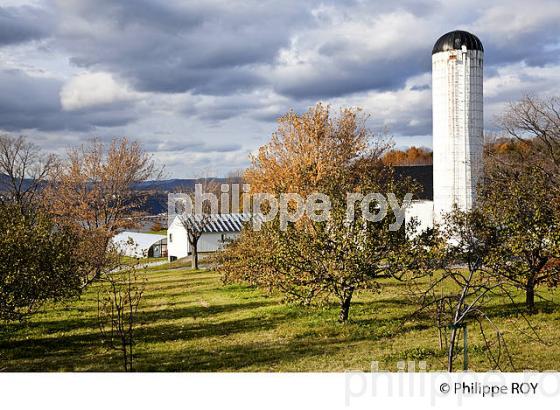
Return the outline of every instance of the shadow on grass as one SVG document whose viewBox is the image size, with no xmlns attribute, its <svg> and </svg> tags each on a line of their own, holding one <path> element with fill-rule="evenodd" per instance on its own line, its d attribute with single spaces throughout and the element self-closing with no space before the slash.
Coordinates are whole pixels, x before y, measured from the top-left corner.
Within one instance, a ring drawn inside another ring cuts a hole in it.
<svg viewBox="0 0 560 410">
<path fill-rule="evenodd" d="M 171 321 L 185 318 L 200 319 L 227 313 L 232 313 L 239 310 L 250 309 L 255 309 L 274 305 L 273 301 L 262 301 L 258 302 L 252 302 L 233 304 L 211 305 L 207 307 L 199 306 L 190 306 L 182 308 L 172 307 L 165 309 L 159 309 L 151 311 L 142 311 L 138 312 L 137 323 L 142 324 L 156 323 L 159 321 Z M 44 320 L 36 322 L 31 322 L 23 326 L 17 327 L 12 327 L 11 332 L 31 330 L 43 330 L 44 334 L 53 334 L 59 332 L 71 332 L 77 330 L 87 330 L 98 329 L 99 323 L 96 317 L 82 318 L 84 317 L 78 317 L 73 319 L 53 320 Z M 0 350 L 3 343 L 0 338 Z"/>
<path fill-rule="evenodd" d="M 360 320 L 342 324 L 337 324 L 327 336 L 319 336 L 317 331 L 302 332 L 287 340 L 263 341 L 255 340 L 226 346 L 219 345 L 202 348 L 196 347 L 173 353 L 152 353 L 149 362 L 143 362 L 140 366 L 141 371 L 189 371 L 202 372 L 257 370 L 262 371 L 274 371 L 280 364 L 284 368 L 291 363 L 326 356 L 334 356 L 342 351 L 351 349 L 352 343 L 368 340 L 373 342 L 386 338 L 393 338 L 417 330 L 425 329 L 427 325 L 419 323 L 405 326 L 396 320 Z M 210 326 L 206 325 L 188 330 L 191 336 L 198 333 L 200 337 L 232 335 L 234 333 L 269 330 L 292 320 L 288 315 L 279 315 L 270 320 L 246 319 L 242 321 L 233 321 Z M 358 328 L 367 322 L 367 330 Z M 383 330 L 373 331 L 372 321 L 376 327 Z M 153 341 L 158 342 L 162 340 L 159 334 Z M 143 340 L 149 341 L 149 335 L 144 335 Z"/>
<path fill-rule="evenodd" d="M 111 370 L 111 362 L 106 359 L 100 360 L 105 356 L 111 356 L 101 348 L 101 337 L 98 331 L 84 334 L 58 336 L 50 338 L 32 338 L 13 340 L 5 340 L 0 342 L 0 350 L 3 354 L 3 361 L 0 367 L 6 371 L 71 371 L 77 368 L 89 367 L 100 370 Z"/>
<path fill-rule="evenodd" d="M 330 339 L 332 340 L 298 340 L 285 343 L 275 342 L 261 342 L 257 341 L 224 347 L 202 349 L 200 348 L 188 349 L 172 355 L 164 354 L 153 354 L 149 365 L 140 364 L 139 370 L 146 371 L 182 371 L 205 372 L 253 370 L 264 371 L 274 371 L 276 366 L 308 358 L 333 354 L 348 347 L 342 340 Z"/>
<path fill-rule="evenodd" d="M 501 318 L 514 317 L 524 315 L 530 320 L 533 315 L 529 313 L 524 303 L 522 302 L 516 303 L 506 302 L 508 303 L 496 304 L 485 307 L 485 314 L 490 318 Z M 535 311 L 534 315 L 555 313 L 560 307 L 558 304 L 552 301 L 539 301 L 535 303 Z"/>
<path fill-rule="evenodd" d="M 182 326 L 175 324 L 169 324 L 138 328 L 137 339 L 147 343 L 163 343 L 171 341 L 186 340 L 233 336 L 237 334 L 247 334 L 248 340 L 252 340 L 250 333 L 254 332 L 269 331 L 291 320 L 292 314 L 276 312 L 278 313 L 264 315 L 261 317 L 253 317 L 234 320 L 219 321 L 213 322 L 200 321 Z"/>
<path fill-rule="evenodd" d="M 0 351 L 4 353 L 0 369 L 11 371 L 47 371 L 74 370 L 76 366 L 96 370 L 120 370 L 120 361 L 110 359 L 111 355 L 103 348 L 101 335 L 95 324 L 89 332 L 77 334 L 63 334 L 52 337 L 29 337 L 25 339 L 4 340 L 0 342 Z M 297 316 L 297 312 L 284 311 L 282 312 L 269 312 L 261 317 L 255 317 L 217 322 L 209 322 L 189 323 L 184 325 L 174 324 L 166 324 L 151 326 L 139 326 L 134 337 L 140 344 L 159 343 L 206 338 L 226 337 L 241 333 L 247 335 L 250 341 L 256 339 L 249 335 L 253 332 L 270 330 Z M 186 308 L 173 311 L 144 312 L 139 316 L 148 323 L 158 323 L 158 319 L 168 320 L 192 315 L 193 308 Z M 267 306 L 271 303 L 262 302 L 239 305 L 226 305 L 207 308 L 196 308 L 208 315 L 226 312 L 241 308 L 254 309 Z M 157 370 L 163 370 L 157 365 L 160 359 L 148 354 L 139 361 L 154 364 Z M 216 368 L 220 367 L 218 355 L 208 353 L 216 361 Z M 98 363 L 101 354 L 107 356 L 106 363 Z M 69 321 L 54 322 L 59 326 L 64 323 Z M 168 361 L 173 356 L 164 355 Z M 86 327 L 82 321 L 80 328 Z M 250 353 L 247 358 L 251 364 Z M 225 348 L 218 345 L 218 350 Z M 83 357 L 89 355 L 89 359 Z"/>
<path fill-rule="evenodd" d="M 331 323 L 317 325 L 328 312 L 318 313 L 279 305 L 277 309 L 265 309 L 260 317 L 254 313 L 255 309 L 270 307 L 274 302 L 263 301 L 243 304 L 231 304 L 205 307 L 191 307 L 140 313 L 136 339 L 139 343 L 138 352 L 160 343 L 188 341 L 207 339 L 200 346 L 216 343 L 215 347 L 190 347 L 178 351 L 141 353 L 138 358 L 138 370 L 156 371 L 232 371 L 246 368 L 271 369 L 280 364 L 318 356 L 334 354 L 339 350 L 347 348 L 349 343 L 364 340 L 376 340 L 386 337 L 393 337 L 419 328 L 419 323 L 412 326 L 401 326 L 398 319 L 373 319 L 352 321 L 346 325 Z M 54 371 L 84 368 L 95 370 L 121 370 L 117 353 L 108 353 L 101 345 L 102 339 L 95 320 L 91 319 L 86 324 L 82 318 L 76 320 L 48 321 L 40 324 L 50 329 L 57 328 L 68 332 L 70 327 L 88 330 L 78 334 L 61 334 L 50 337 L 44 335 L 0 342 L 0 350 L 5 353 L 6 370 Z M 291 338 L 259 341 L 259 332 L 268 332 L 292 322 L 301 328 L 302 334 L 294 333 Z M 215 316 L 221 313 L 234 313 L 241 310 L 252 311 L 253 316 L 247 318 L 231 319 L 221 321 Z M 196 322 L 182 323 L 172 321 L 186 317 L 197 317 Z M 234 346 L 220 339 L 229 337 L 235 338 Z M 320 336 L 318 332 L 329 329 L 328 336 Z M 302 318 L 309 321 L 302 324 L 297 321 Z"/>
</svg>

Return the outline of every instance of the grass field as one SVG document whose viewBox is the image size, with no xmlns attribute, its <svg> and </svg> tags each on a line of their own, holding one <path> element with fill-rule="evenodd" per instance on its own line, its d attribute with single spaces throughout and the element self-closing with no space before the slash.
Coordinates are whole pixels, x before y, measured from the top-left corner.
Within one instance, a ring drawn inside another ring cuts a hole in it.
<svg viewBox="0 0 560 410">
<path fill-rule="evenodd" d="M 439 349 L 437 332 L 427 318 L 410 319 L 409 314 L 415 309 L 406 302 L 402 284 L 389 280 L 384 281 L 380 292 L 360 292 L 351 307 L 349 324 L 337 323 L 338 310 L 335 305 L 324 308 L 305 308 L 282 304 L 280 296 L 268 296 L 261 291 L 243 286 L 223 286 L 218 273 L 203 271 L 194 272 L 182 267 L 171 269 L 166 265 L 149 270 L 147 274 L 149 279 L 139 318 L 135 363 L 136 371 L 323 371 L 370 370 L 372 361 L 378 361 L 380 370 L 397 371 L 398 361 L 427 361 L 428 370 L 445 370 L 445 352 Z M 6 371 L 121 371 L 120 354 L 103 346 L 96 319 L 96 291 L 92 288 L 77 301 L 47 306 L 22 328 L 10 327 L 0 337 L 0 369 Z M 530 319 L 544 342 L 539 342 L 532 335 L 526 322 L 504 301 L 495 300 L 493 320 L 506 330 L 505 335 L 516 370 L 532 369 L 537 370 L 557 369 L 560 358 L 560 310 L 547 301 L 539 304 L 540 313 Z M 483 342 L 473 325 L 469 338 L 469 360 L 471 370 L 486 370 L 492 367 L 487 359 Z M 560 302 L 559 295 L 546 292 L 546 296 Z M 460 357 L 455 368 L 461 368 Z"/>
</svg>

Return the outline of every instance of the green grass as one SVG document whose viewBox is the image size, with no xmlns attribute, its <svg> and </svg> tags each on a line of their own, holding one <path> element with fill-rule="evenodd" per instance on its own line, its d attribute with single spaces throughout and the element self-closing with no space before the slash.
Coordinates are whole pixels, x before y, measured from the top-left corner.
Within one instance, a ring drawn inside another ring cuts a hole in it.
<svg viewBox="0 0 560 410">
<path fill-rule="evenodd" d="M 167 235 L 167 229 L 162 229 L 157 231 L 151 230 L 144 233 L 154 234 L 163 235 Z"/>
<path fill-rule="evenodd" d="M 167 261 L 168 257 L 162 257 L 156 258 L 152 257 L 146 258 L 135 258 L 127 256 L 121 256 L 121 262 L 126 265 L 130 265 L 130 266 L 147 264 L 156 262 L 160 262 Z"/>
<path fill-rule="evenodd" d="M 337 323 L 338 312 L 335 305 L 319 308 L 305 308 L 283 304 L 279 296 L 268 296 L 261 291 L 243 286 L 223 286 L 218 273 L 203 271 L 192 272 L 177 264 L 170 269 L 167 265 L 150 269 L 147 273 L 149 279 L 138 320 L 135 370 L 140 371 L 325 371 L 370 370 L 372 361 L 379 361 L 380 370 L 396 371 L 398 361 L 425 360 L 429 370 L 445 370 L 445 352 L 439 349 L 437 332 L 427 318 L 410 319 L 409 315 L 415 308 L 406 302 L 403 284 L 386 279 L 380 292 L 359 292 L 352 305 L 349 324 Z M 23 327 L 10 326 L 0 337 L 0 369 L 7 371 L 121 371 L 120 353 L 106 348 L 102 343 L 96 319 L 96 290 L 92 288 L 78 301 L 46 306 Z M 560 362 L 560 310 L 548 302 L 539 304 L 540 312 L 530 319 L 546 344 L 538 342 L 531 335 L 527 324 L 506 301 L 496 300 L 492 310 L 493 320 L 503 328 L 516 369 L 555 370 Z M 479 332 L 471 325 L 469 339 L 469 359 L 471 370 L 491 370 Z M 559 301 L 558 294 L 546 293 L 549 297 Z"/>
</svg>

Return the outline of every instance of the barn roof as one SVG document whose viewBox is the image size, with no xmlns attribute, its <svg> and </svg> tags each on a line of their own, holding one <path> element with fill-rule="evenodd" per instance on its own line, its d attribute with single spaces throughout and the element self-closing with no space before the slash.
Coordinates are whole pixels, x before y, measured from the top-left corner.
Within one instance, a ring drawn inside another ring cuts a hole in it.
<svg viewBox="0 0 560 410">
<path fill-rule="evenodd" d="M 252 214 L 246 213 L 231 213 L 229 214 L 215 214 L 209 215 L 210 219 L 206 224 L 205 216 L 201 215 L 194 215 L 180 216 L 183 220 L 187 219 L 189 223 L 193 223 L 199 229 L 203 229 L 203 233 L 217 233 L 240 232 L 243 226 L 243 224 L 251 219 Z"/>
</svg>

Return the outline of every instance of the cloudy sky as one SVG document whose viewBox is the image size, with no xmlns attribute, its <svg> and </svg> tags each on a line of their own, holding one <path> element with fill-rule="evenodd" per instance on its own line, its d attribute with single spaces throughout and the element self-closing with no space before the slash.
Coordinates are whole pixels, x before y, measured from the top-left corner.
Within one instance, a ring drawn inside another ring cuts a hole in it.
<svg viewBox="0 0 560 410">
<path fill-rule="evenodd" d="M 560 95 L 560 5 L 559 1 L 414 0 L 375 1 L 227 0 L 214 1 L 156 0 L 0 0 L 0 131 L 25 135 L 46 150 L 62 154 L 67 146 L 78 145 L 92 137 L 107 139 L 121 135 L 139 139 L 166 167 L 169 177 L 221 175 L 246 166 L 248 154 L 267 141 L 275 127 L 275 118 L 291 108 L 301 112 L 319 100 L 338 106 L 361 106 L 371 115 L 370 126 L 375 130 L 388 128 L 398 146 L 431 146 L 431 49 L 438 36 L 453 29 L 464 29 L 477 34 L 485 46 L 485 127 L 492 130 L 496 114 L 509 102 L 527 93 Z"/>
</svg>

